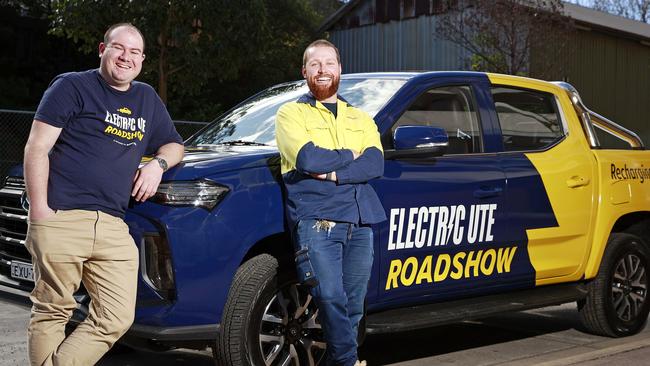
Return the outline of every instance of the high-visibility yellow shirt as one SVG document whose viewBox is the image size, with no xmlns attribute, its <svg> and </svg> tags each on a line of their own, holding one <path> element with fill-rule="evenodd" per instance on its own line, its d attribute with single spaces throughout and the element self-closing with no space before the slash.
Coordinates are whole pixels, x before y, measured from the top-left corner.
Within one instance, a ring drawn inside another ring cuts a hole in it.
<svg viewBox="0 0 650 366">
<path fill-rule="evenodd" d="M 276 122 L 276 140 L 281 156 L 281 170 L 283 174 L 295 169 L 298 153 L 309 141 L 318 147 L 331 150 L 347 149 L 362 153 L 369 147 L 375 147 L 383 152 L 377 127 L 372 118 L 365 112 L 350 105 L 341 99 L 337 101 L 337 118 L 321 103 L 309 95 L 305 95 L 297 101 L 288 103 L 282 106 L 277 113 Z"/>
<path fill-rule="evenodd" d="M 387 219 L 384 210 L 374 190 L 367 182 L 383 174 L 384 160 L 377 126 L 368 114 L 339 99 L 337 103 L 337 117 L 310 94 L 306 94 L 296 101 L 285 104 L 278 111 L 276 118 L 276 142 L 281 155 L 281 171 L 287 194 L 286 204 L 287 216 L 291 229 L 299 221 L 305 219 L 321 219 L 358 224 L 373 224 Z M 321 174 L 336 172 L 337 182 L 313 178 L 312 173 Z M 352 151 L 360 153 L 356 160 Z"/>
</svg>

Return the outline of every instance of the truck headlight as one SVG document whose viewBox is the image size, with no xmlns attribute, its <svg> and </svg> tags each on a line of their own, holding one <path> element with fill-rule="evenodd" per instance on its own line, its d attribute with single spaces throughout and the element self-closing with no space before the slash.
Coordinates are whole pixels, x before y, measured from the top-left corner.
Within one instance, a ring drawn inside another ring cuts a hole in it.
<svg viewBox="0 0 650 366">
<path fill-rule="evenodd" d="M 202 180 L 200 181 L 180 181 L 164 183 L 160 184 L 157 191 L 151 199 L 154 202 L 167 205 L 176 206 L 191 206 L 202 207 L 208 210 L 212 210 L 223 198 L 229 190 L 228 188 L 208 180 Z"/>
</svg>

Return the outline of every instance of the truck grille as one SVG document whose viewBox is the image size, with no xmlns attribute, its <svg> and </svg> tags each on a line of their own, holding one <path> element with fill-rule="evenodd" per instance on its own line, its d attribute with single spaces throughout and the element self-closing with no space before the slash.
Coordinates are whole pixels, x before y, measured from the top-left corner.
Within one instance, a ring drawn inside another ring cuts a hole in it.
<svg viewBox="0 0 650 366">
<path fill-rule="evenodd" d="M 21 200 L 25 187 L 23 178 L 17 177 L 7 177 L 0 191 L 0 274 L 7 278 L 10 278 L 9 270 L 10 272 L 9 264 L 15 260 L 23 262 L 31 263 L 31 256 L 25 246 L 25 241 L 27 230 L 27 211 L 22 208 Z"/>
<path fill-rule="evenodd" d="M 0 284 L 28 291 L 32 290 L 34 285 L 32 281 L 18 280 L 11 277 L 10 271 L 11 261 L 17 261 L 31 264 L 32 258 L 25 246 L 25 242 L 28 226 L 27 222 L 28 214 L 22 203 L 25 186 L 23 177 L 7 177 L 0 189 Z M 78 305 L 73 315 L 72 321 L 77 323 L 83 321 L 87 314 L 89 297 L 82 283 L 80 288 L 74 295 Z"/>
<path fill-rule="evenodd" d="M 25 183 L 23 178 L 19 177 L 12 177 L 10 176 L 6 178 L 5 183 L 3 187 L 6 188 L 24 191 L 25 187 Z"/>
</svg>

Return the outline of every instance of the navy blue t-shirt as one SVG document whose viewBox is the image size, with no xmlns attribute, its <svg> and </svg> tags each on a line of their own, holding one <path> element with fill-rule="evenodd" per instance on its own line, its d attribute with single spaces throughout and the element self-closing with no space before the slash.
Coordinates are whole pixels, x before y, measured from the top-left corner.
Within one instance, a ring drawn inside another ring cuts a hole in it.
<svg viewBox="0 0 650 366">
<path fill-rule="evenodd" d="M 143 155 L 155 153 L 160 146 L 172 142 L 182 143 L 182 139 L 176 131 L 166 108 L 152 87 L 144 83 L 133 81 L 128 91 L 119 91 L 109 86 L 101 76 L 98 69 L 88 71 L 68 73 L 57 76 L 45 92 L 34 119 L 63 129 L 50 154 L 50 163 L 48 189 L 48 205 L 53 209 L 73 209 L 98 210 L 122 218 L 128 205 L 133 179 Z"/>
</svg>

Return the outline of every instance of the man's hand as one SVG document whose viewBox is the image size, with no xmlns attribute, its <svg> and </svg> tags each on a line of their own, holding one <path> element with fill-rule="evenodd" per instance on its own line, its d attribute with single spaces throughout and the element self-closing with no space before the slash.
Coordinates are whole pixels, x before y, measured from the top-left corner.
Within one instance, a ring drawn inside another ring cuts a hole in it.
<svg viewBox="0 0 650 366">
<path fill-rule="evenodd" d="M 55 214 L 55 211 L 53 210 L 48 206 L 41 207 L 37 207 L 31 206 L 28 212 L 29 220 L 39 220 L 46 219 Z"/>
<path fill-rule="evenodd" d="M 131 194 L 136 201 L 143 202 L 155 194 L 162 177 L 163 171 L 157 160 L 152 160 L 136 172 L 134 179 L 134 186 Z"/>
<path fill-rule="evenodd" d="M 312 173 L 310 174 L 313 178 L 321 180 L 328 180 L 336 182 L 337 181 L 336 172 L 332 172 L 327 174 L 322 174 Z M 328 174 L 330 175 L 329 179 L 327 178 Z"/>
</svg>

